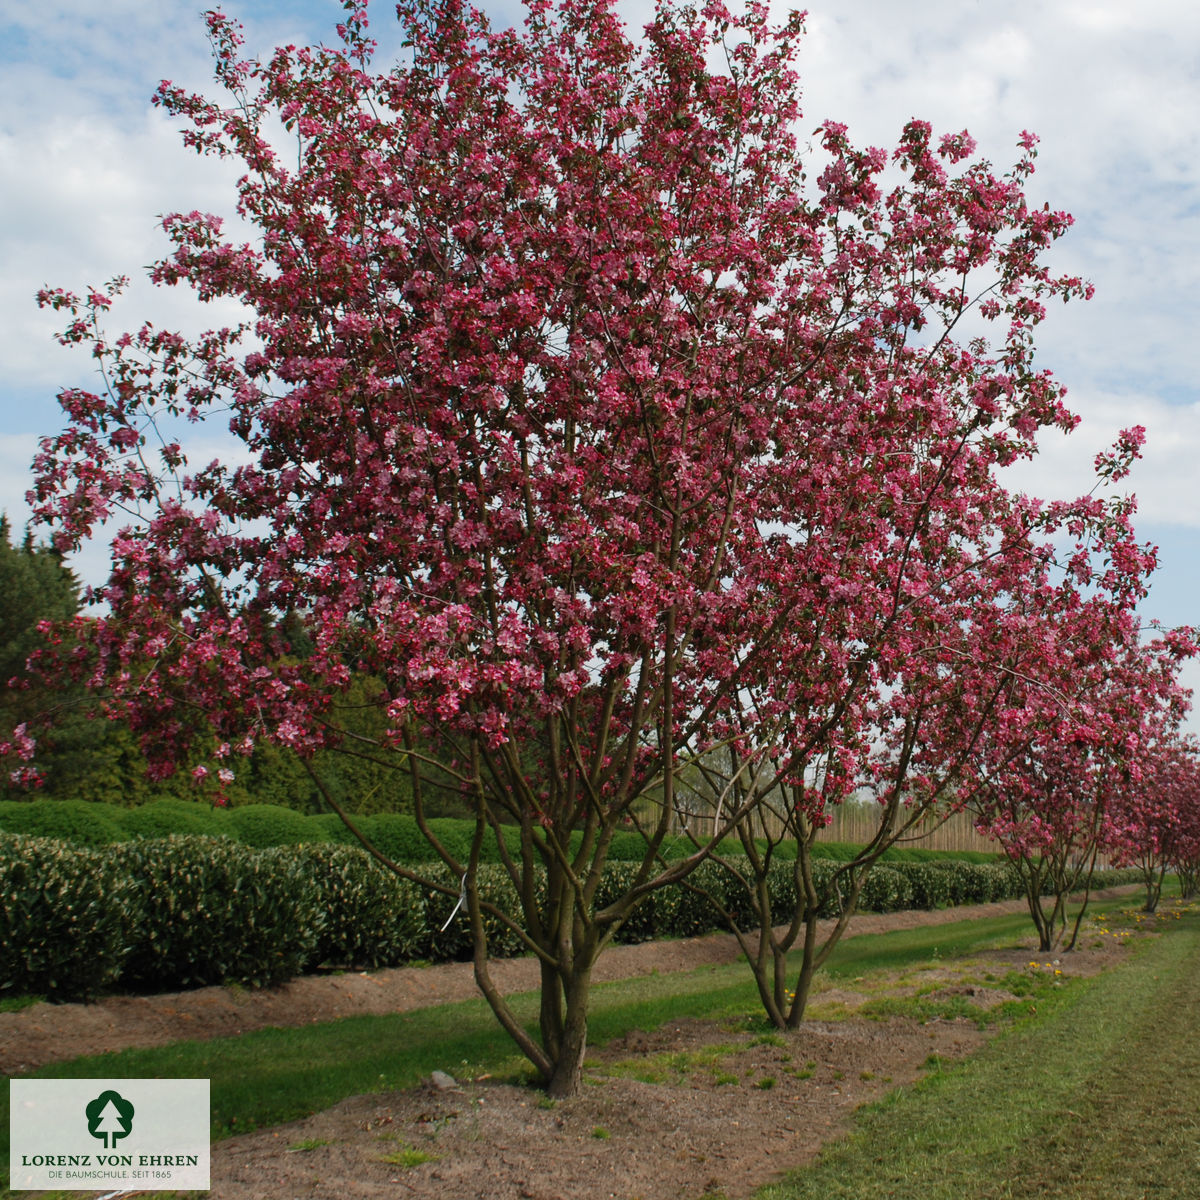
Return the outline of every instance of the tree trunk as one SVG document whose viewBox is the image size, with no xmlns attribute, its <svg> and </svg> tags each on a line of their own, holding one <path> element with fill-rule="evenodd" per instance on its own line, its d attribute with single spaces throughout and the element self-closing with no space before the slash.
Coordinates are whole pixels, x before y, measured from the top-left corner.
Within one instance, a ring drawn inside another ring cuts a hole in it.
<svg viewBox="0 0 1200 1200">
<path fill-rule="evenodd" d="M 1150 871 L 1145 873 L 1145 884 L 1147 893 L 1145 905 L 1143 911 L 1147 913 L 1156 913 L 1160 901 L 1165 877 L 1165 866 L 1160 869 Z"/>
<path fill-rule="evenodd" d="M 793 1031 L 799 1027 L 805 1013 L 811 989 L 811 984 L 817 968 L 816 943 L 818 914 L 815 906 L 810 906 L 805 922 L 805 934 L 801 966 L 796 979 L 795 989 L 787 1016 L 786 1028 Z"/>
<path fill-rule="evenodd" d="M 581 1090 L 582 1068 L 587 1046 L 587 1023 L 591 968 L 590 964 L 586 967 L 574 967 L 565 988 L 565 1010 L 559 1016 L 556 1024 L 561 1033 L 553 1056 L 553 1068 L 545 1082 L 547 1094 L 556 1099 L 573 1097 Z"/>
</svg>

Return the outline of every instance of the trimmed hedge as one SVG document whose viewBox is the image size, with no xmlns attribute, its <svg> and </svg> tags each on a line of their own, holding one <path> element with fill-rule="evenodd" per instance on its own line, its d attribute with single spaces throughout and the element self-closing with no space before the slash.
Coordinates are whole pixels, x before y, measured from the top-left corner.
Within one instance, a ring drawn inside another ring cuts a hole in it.
<svg viewBox="0 0 1200 1200">
<path fill-rule="evenodd" d="M 9 833 L 65 840 L 79 845 L 100 846 L 123 840 L 125 835 L 118 816 L 119 810 L 110 805 L 74 800 L 38 801 L 0 801 L 0 830 Z"/>
<path fill-rule="evenodd" d="M 159 838 L 177 834 L 202 834 L 214 836 L 230 832 L 227 810 L 176 799 L 164 799 L 133 808 L 116 810 L 115 817 L 126 838 Z"/>
<path fill-rule="evenodd" d="M 425 890 L 386 871 L 358 846 L 319 843 L 257 850 L 226 838 L 197 835 L 145 838 L 90 849 L 57 840 L 0 834 L 0 990 L 66 999 L 86 998 L 112 987 L 165 990 L 216 983 L 267 986 L 322 965 L 385 967 L 418 960 L 467 959 L 472 954 L 468 918 L 456 905 L 460 884 L 441 863 L 416 868 L 421 875 L 446 881 L 448 892 Z M 721 908 L 745 929 L 755 924 L 743 859 L 703 863 L 683 884 L 647 895 L 616 933 L 620 942 L 701 935 L 723 927 Z M 886 912 L 906 907 L 977 903 L 1023 896 L 1020 874 L 1009 864 L 935 861 L 875 865 L 863 882 L 859 909 Z M 817 858 L 811 863 L 821 917 L 835 916 L 851 883 L 837 859 Z M 477 879 L 482 899 L 515 918 L 520 914 L 515 889 L 502 865 L 482 864 Z M 775 922 L 791 921 L 798 907 L 793 862 L 777 861 L 768 876 Z M 520 934 L 494 913 L 484 916 L 491 955 L 500 958 L 525 952 Z M 601 909 L 626 892 L 637 874 L 635 863 L 611 862 L 595 901 Z M 1095 888 L 1139 881 L 1137 869 L 1096 872 Z M 384 818 L 397 840 L 407 833 L 400 818 Z"/>
<path fill-rule="evenodd" d="M 329 965 L 362 968 L 394 967 L 426 956 L 427 923 L 424 899 L 418 886 L 381 866 L 359 846 L 307 845 L 290 852 L 310 890 L 309 899 L 319 915 L 319 929 L 307 967 Z"/>
<path fill-rule="evenodd" d="M 408 815 L 390 814 L 376 814 L 355 821 L 356 825 L 381 853 L 399 864 L 413 864 L 428 860 L 431 856 L 430 847 L 420 830 L 414 817 Z M 334 819 L 344 832 L 348 832 L 339 818 L 333 813 Z M 360 848 L 359 842 L 351 835 L 350 844 Z"/>
<path fill-rule="evenodd" d="M 116 983 L 121 975 L 135 934 L 142 921 L 141 894 L 108 853 L 89 850 L 55 839 L 0 834 L 0 993 L 45 995 L 56 1000 L 88 999 Z"/>
<path fill-rule="evenodd" d="M 952 904 L 952 887 L 950 874 L 931 863 L 896 862 L 889 864 L 893 870 L 905 877 L 912 892 L 910 907 L 918 909 L 932 909 Z"/>
<path fill-rule="evenodd" d="M 906 875 L 888 865 L 874 865 L 864 879 L 859 899 L 859 907 L 864 911 L 885 913 L 905 910 L 913 906 L 914 890 Z"/>
<path fill-rule="evenodd" d="M 161 837 L 176 834 L 218 834 L 258 847 L 319 843 L 359 844 L 335 813 L 309 815 L 278 805 L 245 805 L 229 809 L 215 808 L 198 801 L 163 799 L 131 809 L 103 803 L 41 799 L 0 802 L 0 831 L 60 837 L 82 844 L 100 845 L 136 837 Z M 405 865 L 416 865 L 436 858 L 411 815 L 376 814 L 353 818 L 361 830 L 375 841 L 382 853 Z M 999 856 L 976 852 L 954 852 L 892 847 L 880 859 L 886 865 L 943 861 L 995 863 Z M 428 824 L 450 852 L 465 862 L 474 832 L 474 821 L 458 818 L 433 818 Z M 640 862 L 646 845 L 637 831 L 623 829 L 613 835 L 608 861 Z M 849 862 L 862 848 L 849 844 L 820 842 L 813 846 L 813 857 Z M 678 836 L 665 839 L 660 852 L 667 861 L 685 857 L 695 849 L 687 838 Z M 504 826 L 503 837 L 511 853 L 519 855 L 520 829 Z M 501 862 L 493 836 L 485 837 L 480 861 Z M 721 853 L 733 857 L 740 855 L 742 847 L 735 837 L 722 842 Z M 795 846 L 784 842 L 772 851 L 776 859 L 794 858 Z M 581 833 L 571 836 L 572 851 L 579 847 Z"/>
<path fill-rule="evenodd" d="M 934 868 L 945 873 L 948 878 L 949 896 L 947 902 L 952 905 L 983 903 L 1004 899 L 1018 898 L 1024 894 L 1023 886 L 1015 870 L 1008 863 L 980 864 L 965 862 L 946 862 L 933 864 Z"/>
<path fill-rule="evenodd" d="M 433 961 L 468 961 L 473 951 L 466 905 L 459 906 L 461 883 L 439 862 L 420 869 L 431 879 L 437 879 L 454 889 L 454 894 L 429 889 L 424 895 L 427 926 L 421 957 Z M 516 891 L 504 867 L 498 864 L 481 864 L 476 878 L 481 900 L 491 904 L 523 924 L 519 919 L 520 910 Z M 527 948 L 519 934 L 497 916 L 485 912 L 483 922 L 491 957 L 511 957 L 524 953 Z M 539 899 L 544 895 L 544 878 L 539 871 L 538 887 Z"/>
<path fill-rule="evenodd" d="M 228 811 L 229 834 L 243 844 L 258 848 L 297 845 L 313 841 L 311 824 L 304 814 L 282 806 L 265 804 L 254 804 L 234 808 Z"/>
<path fill-rule="evenodd" d="M 141 917 L 137 939 L 128 956 L 120 979 L 125 986 L 142 990 L 167 990 L 221 983 L 265 986 L 297 976 L 312 962 L 324 920 L 297 854 L 275 848 L 261 853 L 227 839 L 198 836 L 174 836 L 119 844 L 109 851 L 112 863 L 136 888 Z"/>
</svg>

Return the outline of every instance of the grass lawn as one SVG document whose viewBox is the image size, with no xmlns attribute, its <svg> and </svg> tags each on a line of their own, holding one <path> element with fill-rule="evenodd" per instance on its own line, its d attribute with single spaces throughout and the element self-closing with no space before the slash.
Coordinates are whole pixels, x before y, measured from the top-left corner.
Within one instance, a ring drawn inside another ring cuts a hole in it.
<svg viewBox="0 0 1200 1200">
<path fill-rule="evenodd" d="M 971 1058 L 861 1111 L 853 1135 L 823 1152 L 819 1163 L 756 1195 L 759 1200 L 868 1200 L 885 1197 L 901 1200 L 990 1200 L 1059 1197 L 1075 1200 L 1133 1200 L 1200 1197 L 1200 913 L 1189 912 L 1162 925 L 1164 936 L 1143 943 L 1129 963 L 1040 1001 L 1038 1015 L 1002 1033 Z"/>
</svg>

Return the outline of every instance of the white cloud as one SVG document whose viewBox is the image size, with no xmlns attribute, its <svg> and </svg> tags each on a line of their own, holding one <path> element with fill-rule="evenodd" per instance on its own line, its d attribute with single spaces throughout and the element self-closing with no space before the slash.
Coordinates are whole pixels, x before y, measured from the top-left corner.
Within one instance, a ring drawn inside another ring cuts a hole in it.
<svg viewBox="0 0 1200 1200">
<path fill-rule="evenodd" d="M 37 449 L 37 438 L 31 434 L 12 434 L 0 432 L 0 512 L 6 513 L 14 530 L 20 530 L 30 518 L 30 511 L 25 499 L 25 494 L 31 484 L 30 466 Z"/>
<path fill-rule="evenodd" d="M 1069 435 L 1049 434 L 1043 435 L 1040 454 L 1032 461 L 1015 465 L 1007 475 L 1011 487 L 1044 497 L 1066 499 L 1089 492 L 1095 484 L 1093 465 L 1095 455 L 1111 447 L 1120 430 L 1141 424 L 1148 431 L 1142 456 L 1121 486 L 1138 497 L 1138 520 L 1161 526 L 1177 525 L 1200 530 L 1200 505 L 1196 504 L 1195 472 L 1200 456 L 1200 404 L 1170 405 L 1155 397 L 1142 394 L 1090 393 L 1085 396 L 1069 396 L 1070 406 L 1082 416 L 1079 427 Z"/>
</svg>

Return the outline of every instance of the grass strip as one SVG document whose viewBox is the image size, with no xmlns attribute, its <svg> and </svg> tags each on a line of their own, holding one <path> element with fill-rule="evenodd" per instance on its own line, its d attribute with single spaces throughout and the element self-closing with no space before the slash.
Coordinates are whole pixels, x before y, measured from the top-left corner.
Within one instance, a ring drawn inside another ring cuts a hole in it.
<svg viewBox="0 0 1200 1200">
<path fill-rule="evenodd" d="M 902 969 L 918 961 L 959 958 L 996 945 L 1014 945 L 1032 933 L 1030 918 L 1025 912 L 1011 915 L 924 926 L 882 934 L 857 936 L 841 941 L 818 977 L 846 978 L 878 971 Z M 1128 906 L 1128 900 L 1106 902 Z"/>
<path fill-rule="evenodd" d="M 1122 967 L 1089 980 L 1076 980 L 1039 1004 L 1039 1015 L 1001 1034 L 972 1057 L 860 1111 L 853 1135 L 823 1152 L 815 1165 L 757 1193 L 758 1200 L 867 1200 L 883 1196 L 899 1200 L 1010 1200 L 1059 1196 L 1073 1200 L 1143 1200 L 1147 1196 L 1197 1196 L 1196 1149 L 1200 1128 L 1200 1042 L 1196 1037 L 1195 997 L 1200 986 L 1200 916 L 1193 913 L 1169 924 L 1162 937 L 1148 941 Z"/>
<path fill-rule="evenodd" d="M 42 1078 L 210 1078 L 214 1139 L 295 1119 L 323 1109 L 351 1095 L 412 1087 L 436 1068 L 467 1076 L 488 1072 L 520 1074 L 525 1066 L 481 999 L 398 1014 L 354 1017 L 298 1028 L 272 1028 L 229 1037 L 98 1055 L 50 1064 L 31 1074 Z M 692 1018 L 760 1020 L 759 1002 L 744 962 L 686 972 L 652 974 L 594 987 L 589 1037 L 597 1046 L 637 1028 L 648 1032 L 674 1020 Z M 1007 916 L 856 937 L 842 942 L 826 971 L 834 977 L 898 968 L 928 959 L 934 951 L 949 958 L 1024 935 L 1028 918 Z M 536 994 L 513 998 L 522 1018 L 532 1023 L 536 1014 Z M 0 1156 L 6 1159 L 8 1090 L 0 1098 Z"/>
</svg>

